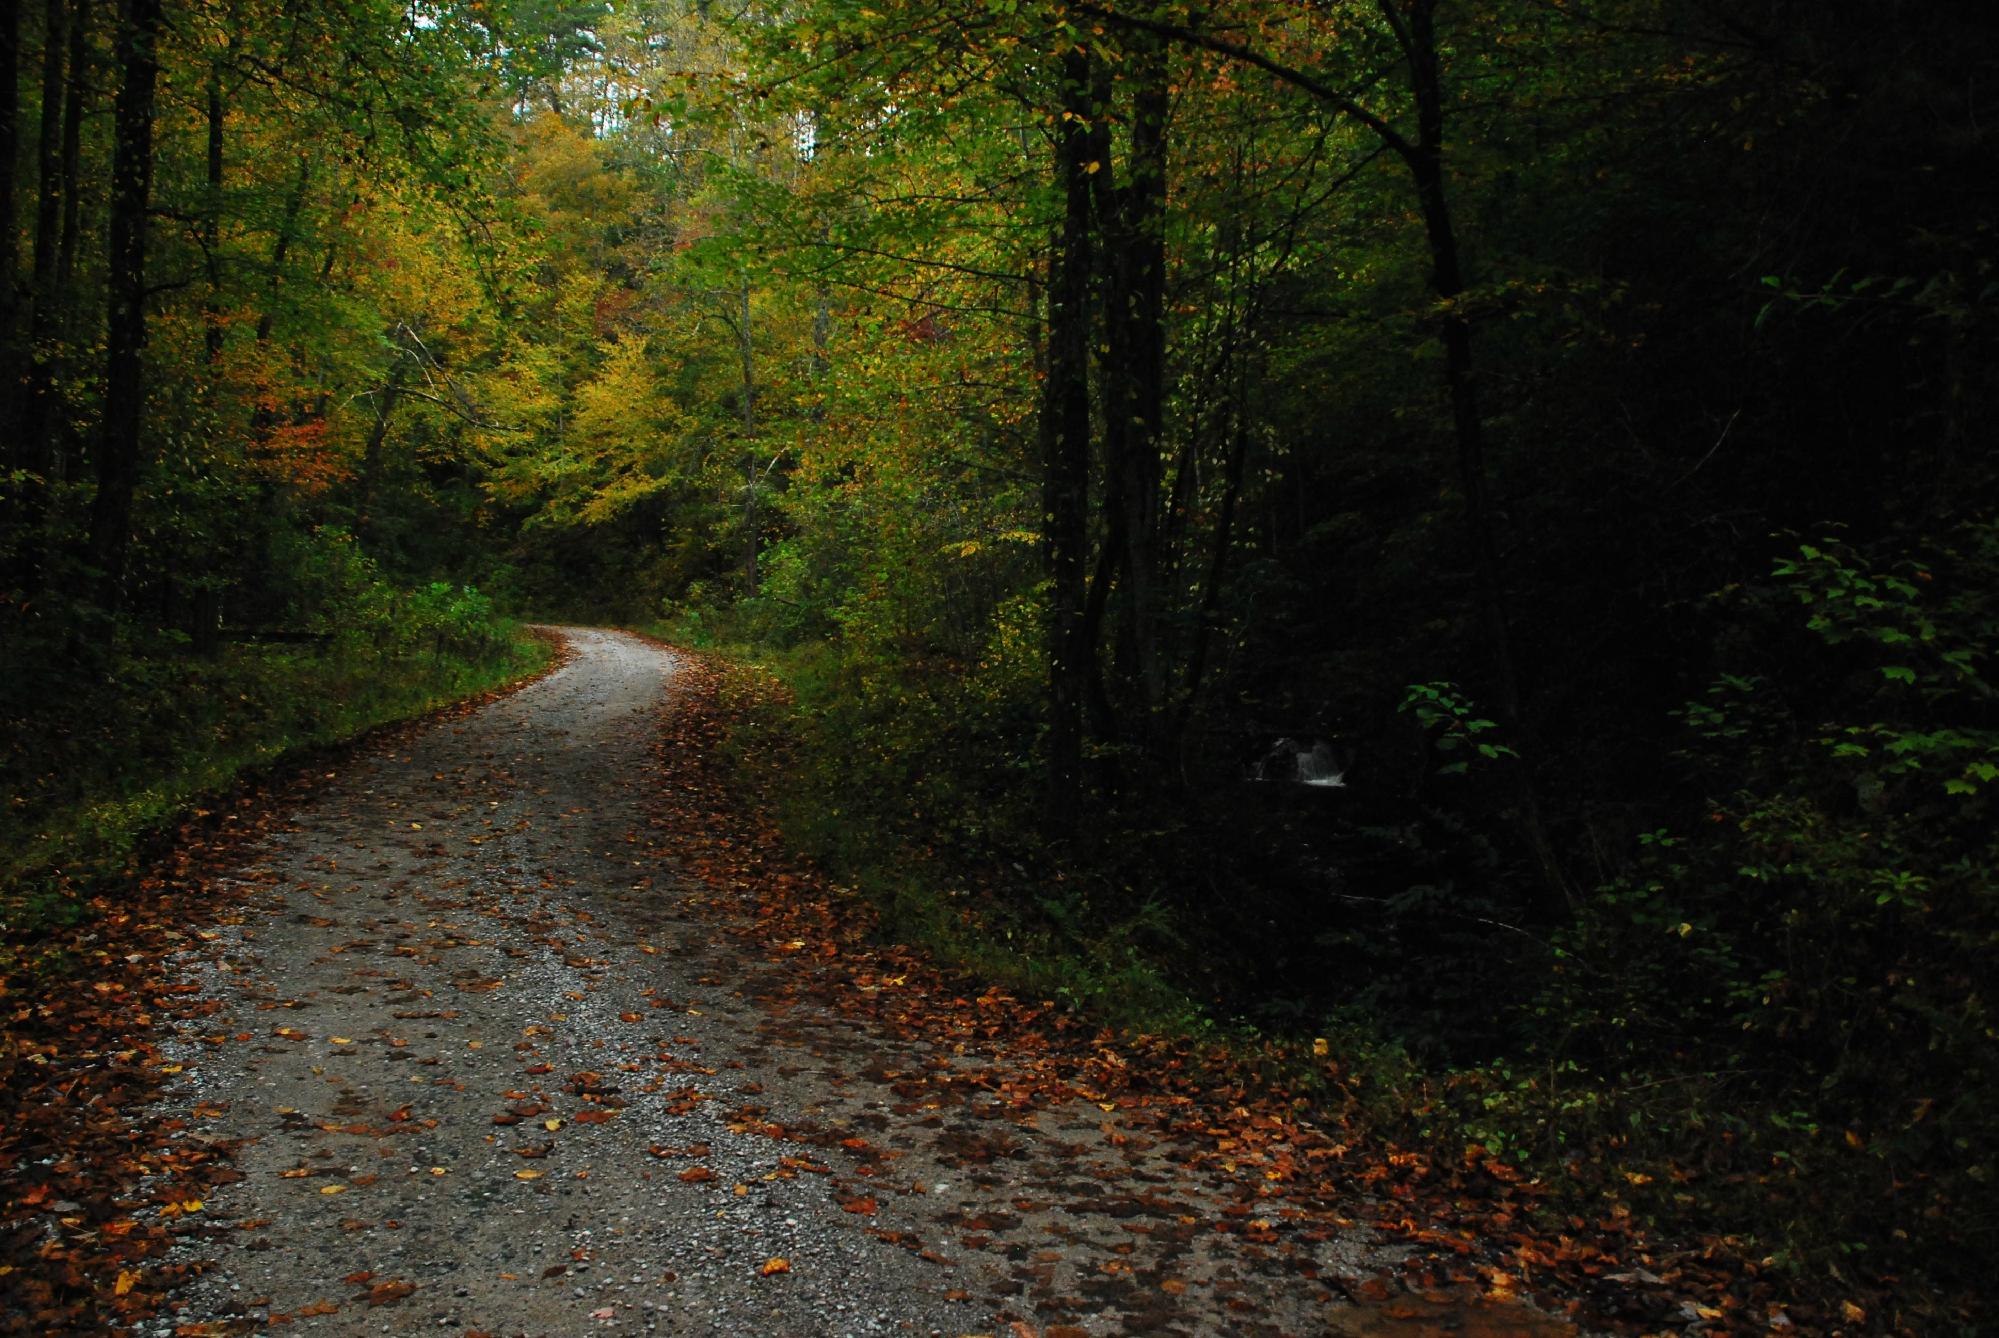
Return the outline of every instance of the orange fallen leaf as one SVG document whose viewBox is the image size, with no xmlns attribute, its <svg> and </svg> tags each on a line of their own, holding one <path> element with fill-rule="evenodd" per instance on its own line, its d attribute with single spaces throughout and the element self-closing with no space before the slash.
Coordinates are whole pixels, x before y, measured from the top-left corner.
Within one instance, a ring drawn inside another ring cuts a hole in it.
<svg viewBox="0 0 1999 1338">
<path fill-rule="evenodd" d="M 301 1307 L 293 1313 L 295 1317 L 313 1317 L 331 1315 L 339 1312 L 339 1306 L 335 1303 L 328 1301 L 317 1301 Z"/>
<path fill-rule="evenodd" d="M 791 1272 L 791 1266 L 788 1260 L 782 1257 L 772 1257 L 763 1264 L 760 1271 L 763 1276 L 769 1276 Z"/>
<path fill-rule="evenodd" d="M 699 1183 L 714 1180 L 714 1172 L 706 1166 L 696 1166 L 678 1174 L 678 1180 L 687 1183 Z"/>
<path fill-rule="evenodd" d="M 541 1177 L 544 1173 L 539 1170 L 521 1170 L 514 1173 L 514 1177 L 518 1180 L 533 1180 Z"/>
<path fill-rule="evenodd" d="M 373 1307 L 396 1303 L 414 1293 L 417 1289 L 416 1285 L 405 1281 L 391 1281 L 375 1284 L 366 1295 L 369 1305 Z"/>
<path fill-rule="evenodd" d="M 878 1210 L 878 1204 L 872 1196 L 868 1196 L 844 1202 L 842 1206 L 844 1211 L 856 1214 L 872 1215 Z"/>
</svg>

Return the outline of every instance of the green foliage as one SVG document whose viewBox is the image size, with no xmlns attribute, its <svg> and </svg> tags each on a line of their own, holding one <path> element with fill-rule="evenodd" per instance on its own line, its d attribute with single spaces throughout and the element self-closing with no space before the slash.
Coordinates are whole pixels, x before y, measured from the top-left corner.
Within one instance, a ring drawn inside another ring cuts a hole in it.
<svg viewBox="0 0 1999 1338">
<path fill-rule="evenodd" d="M 1497 722 L 1477 715 L 1473 704 L 1452 683 L 1438 682 L 1409 685 L 1397 710 L 1413 716 L 1425 732 L 1435 750 L 1452 758 L 1439 767 L 1440 774 L 1466 774 L 1476 758 L 1490 763 L 1504 757 L 1519 758 L 1518 752 L 1510 746 L 1482 736 L 1498 730 Z"/>
<path fill-rule="evenodd" d="M 10 643 L 0 667 L 0 713 L 9 743 L 0 758 L 0 790 L 8 801 L 0 820 L 0 902 L 6 940 L 19 944 L 79 913 L 80 897 L 127 877 L 144 841 L 244 776 L 298 751 L 344 741 L 379 724 L 408 717 L 521 676 L 546 660 L 547 646 L 494 614 L 489 601 L 474 590 L 440 584 L 405 593 L 383 583 L 347 536 L 335 533 L 298 545 L 299 595 L 306 623 L 284 641 L 248 640 L 197 653 L 176 636 L 95 653 L 94 677 L 79 683 L 62 646 L 23 640 Z"/>
<path fill-rule="evenodd" d="M 1999 941 L 1998 840 L 1983 769 L 1999 737 L 1983 660 L 1999 631 L 1999 524 L 1969 519 L 1916 551 L 1869 551 L 1837 539 L 1797 545 L 1767 579 L 1718 597 L 1739 621 L 1801 623 L 1817 645 L 1816 661 L 1769 657 L 1781 635 L 1766 629 L 1755 642 L 1766 662 L 1726 675 L 1680 713 L 1689 735 L 1686 761 L 1711 797 L 1700 822 L 1681 833 L 1648 833 L 1630 870 L 1603 887 L 1577 923 L 1556 935 L 1557 958 L 1531 1011 L 1550 1076 L 1509 1087 L 1489 1100 L 1539 1157 L 1629 1159 L 1604 1149 L 1624 1143 L 1669 1155 L 1683 1187 L 1640 1195 L 1657 1212 L 1677 1212 L 1671 1194 L 1709 1196 L 1752 1185 L 1738 1206 L 1794 1264 L 1818 1266 L 1865 1246 L 1883 1267 L 1917 1267 L 1964 1285 L 1946 1261 L 1982 1251 L 1999 1224 L 1983 1207 L 1999 1169 L 1999 1142 L 1985 1113 L 1999 1097 L 1988 955 Z M 1488 1070 L 1472 1087 L 1489 1094 L 1500 1070 Z"/>
<path fill-rule="evenodd" d="M 968 973 L 1115 1025 L 1148 1032 L 1206 1033 L 1214 1027 L 1211 1014 L 1166 965 L 1169 946 L 1184 952 L 1171 909 L 1156 898 L 1137 902 L 1102 878 L 1051 876 L 1048 851 L 1038 849 L 1029 760 L 991 746 L 1032 725 L 1032 686 L 1016 677 L 1035 657 L 1022 651 L 1019 634 L 1000 633 L 980 669 L 945 696 L 937 679 L 878 672 L 862 695 L 851 691 L 857 671 L 834 645 L 822 643 L 753 656 L 778 673 L 794 697 L 787 710 L 768 699 L 726 746 L 748 783 L 767 785 L 789 847 L 816 859 L 877 911 L 884 934 L 918 946 Z"/>
</svg>

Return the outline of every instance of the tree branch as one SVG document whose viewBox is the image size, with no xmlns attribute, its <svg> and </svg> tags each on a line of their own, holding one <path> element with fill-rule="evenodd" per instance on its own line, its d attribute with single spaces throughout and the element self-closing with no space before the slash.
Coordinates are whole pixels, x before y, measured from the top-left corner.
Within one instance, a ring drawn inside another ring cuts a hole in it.
<svg viewBox="0 0 1999 1338">
<path fill-rule="evenodd" d="M 1352 96 L 1309 74 L 1268 57 L 1248 47 L 1181 25 L 1127 15 L 1081 3 L 1075 10 L 1117 26 L 1149 32 L 1253 66 L 1316 97 L 1375 133 L 1391 151 L 1408 160 L 1415 156 L 1418 148 L 1391 124 L 1356 101 Z"/>
</svg>

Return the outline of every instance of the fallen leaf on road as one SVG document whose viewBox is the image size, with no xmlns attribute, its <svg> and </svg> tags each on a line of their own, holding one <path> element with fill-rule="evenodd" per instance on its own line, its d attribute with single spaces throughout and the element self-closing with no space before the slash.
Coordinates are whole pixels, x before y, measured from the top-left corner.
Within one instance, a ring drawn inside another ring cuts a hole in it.
<svg viewBox="0 0 1999 1338">
<path fill-rule="evenodd" d="M 533 1180 L 541 1177 L 544 1173 L 539 1170 L 521 1170 L 514 1173 L 514 1177 L 518 1180 Z"/>
<path fill-rule="evenodd" d="M 417 1289 L 415 1284 L 404 1281 L 390 1281 L 376 1284 L 367 1292 L 366 1298 L 371 1307 L 397 1303 L 414 1293 Z"/>
<path fill-rule="evenodd" d="M 769 1259 L 762 1265 L 761 1272 L 764 1276 L 787 1273 L 791 1272 L 791 1266 L 788 1260 L 782 1257 L 774 1257 Z"/>
<path fill-rule="evenodd" d="M 687 1183 L 697 1183 L 709 1181 L 714 1179 L 714 1173 L 710 1168 L 703 1166 L 698 1166 L 679 1173 L 678 1179 Z"/>
</svg>

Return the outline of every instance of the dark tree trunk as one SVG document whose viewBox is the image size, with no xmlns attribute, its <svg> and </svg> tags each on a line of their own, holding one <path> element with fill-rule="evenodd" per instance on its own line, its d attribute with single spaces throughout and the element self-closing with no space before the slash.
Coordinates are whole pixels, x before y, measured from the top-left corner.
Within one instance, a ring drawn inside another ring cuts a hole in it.
<svg viewBox="0 0 1999 1338">
<path fill-rule="evenodd" d="M 755 408 L 756 391 L 752 318 L 752 289 L 746 277 L 740 293 L 741 304 L 737 329 L 742 393 L 742 422 L 744 437 L 745 492 L 744 497 L 745 551 L 744 570 L 747 594 L 756 595 L 759 580 L 758 559 L 757 453 L 754 444 L 757 423 Z"/>
<path fill-rule="evenodd" d="M 24 533 L 20 568 L 30 588 L 39 590 L 44 556 L 42 526 L 47 507 L 47 484 L 60 470 L 64 452 L 54 429 L 55 365 L 59 299 L 56 276 L 63 191 L 60 107 L 63 99 L 65 0 L 46 0 L 40 120 L 37 148 L 37 197 L 29 328 L 19 383 L 5 388 L 19 445 L 14 457 L 32 479 L 19 492 L 20 520 Z"/>
<path fill-rule="evenodd" d="M 1224 465 L 1223 494 L 1187 664 L 1176 730 L 1184 730 L 1200 693 L 1206 673 L 1214 629 L 1234 536 L 1234 529 L 1247 457 L 1248 428 L 1245 404 L 1249 375 L 1241 366 L 1230 370 L 1232 383 L 1228 391 L 1229 448 Z"/>
<path fill-rule="evenodd" d="M 64 97 L 64 40 L 67 28 L 65 0 L 46 0 L 40 125 L 37 145 L 38 193 L 33 261 L 35 314 L 33 323 L 38 332 L 54 328 L 51 319 L 57 300 L 56 280 L 62 210 L 66 191 L 62 159 L 62 122 L 58 112 Z"/>
<path fill-rule="evenodd" d="M 204 337 L 206 360 L 212 366 L 219 363 L 223 352 L 225 335 L 221 318 L 222 263 L 220 251 L 224 172 L 224 104 L 222 83 L 223 63 L 219 57 L 210 64 L 206 89 L 206 191 L 202 224 L 202 240 L 208 289 L 203 305 Z"/>
<path fill-rule="evenodd" d="M 363 540 L 374 538 L 373 507 L 379 484 L 383 451 L 394 412 L 407 379 L 409 363 L 400 350 L 382 389 L 375 419 L 365 443 L 360 475 L 356 527 Z"/>
<path fill-rule="evenodd" d="M 109 610 L 120 603 L 130 538 L 131 513 L 139 470 L 145 392 L 143 354 L 146 337 L 146 229 L 152 170 L 155 87 L 158 71 L 156 44 L 162 17 L 162 0 L 124 0 L 116 44 L 122 77 L 115 105 L 114 144 L 109 225 L 109 308 L 103 424 L 97 459 L 98 490 L 91 513 L 90 556 L 102 579 L 101 602 Z"/>
<path fill-rule="evenodd" d="M 1049 710 L 1047 813 L 1051 830 L 1072 831 L 1081 801 L 1083 695 L 1092 648 L 1083 641 L 1090 425 L 1089 372 L 1093 251 L 1090 173 L 1092 61 L 1078 50 L 1062 59 L 1062 108 L 1066 114 L 1055 130 L 1054 176 L 1064 191 L 1064 216 L 1052 249 L 1047 287 L 1047 371 L 1043 382 L 1040 427 L 1043 473 L 1044 558 L 1051 586 L 1048 632 Z"/>
<path fill-rule="evenodd" d="M 79 2 L 71 12 L 68 33 L 67 87 L 63 101 L 61 155 L 62 205 L 61 231 L 56 263 L 55 290 L 59 293 L 70 293 L 80 232 L 80 195 L 81 137 L 89 75 L 89 24 L 91 5 Z M 80 309 L 81 303 L 70 303 L 69 312 Z"/>
<path fill-rule="evenodd" d="M 1147 33 L 1136 37 L 1127 75 L 1134 81 L 1127 183 L 1116 193 L 1105 216 L 1112 243 L 1111 283 L 1105 306 L 1107 356 L 1114 380 L 1104 390 L 1107 460 L 1123 540 L 1120 560 L 1124 641 L 1134 682 L 1141 745 L 1156 755 L 1164 753 L 1164 653 L 1160 608 L 1159 538 L 1164 365 L 1166 138 L 1169 110 L 1164 43 Z"/>
<path fill-rule="evenodd" d="M 19 132 L 18 81 L 20 61 L 21 6 L 11 0 L 0 3 L 0 433 L 9 439 L 8 463 L 28 464 L 24 454 L 31 449 L 21 437 L 16 416 L 20 401 L 22 347 L 17 326 L 20 293 L 16 239 L 16 203 L 15 180 Z"/>
<path fill-rule="evenodd" d="M 1516 739 L 1524 734 L 1522 700 L 1491 511 L 1482 420 L 1477 399 L 1471 328 L 1458 302 L 1466 287 L 1447 191 L 1444 166 L 1444 96 L 1434 22 L 1435 0 L 1379 0 L 1396 31 L 1408 61 L 1418 120 L 1417 142 L 1403 155 L 1416 189 L 1432 266 L 1432 287 L 1443 308 L 1441 337 L 1468 540 L 1472 553 L 1476 595 L 1493 674 L 1497 713 Z M 1542 821 L 1536 789 L 1524 763 L 1517 763 L 1519 827 L 1552 900 L 1573 909 L 1576 900 Z"/>
<path fill-rule="evenodd" d="M 273 307 L 283 265 L 297 230 L 310 179 L 310 158 L 301 153 L 298 164 L 298 173 L 273 244 L 270 266 L 271 271 L 267 286 L 273 297 L 259 317 L 255 338 L 259 344 L 268 343 L 272 333 L 275 315 Z"/>
</svg>

